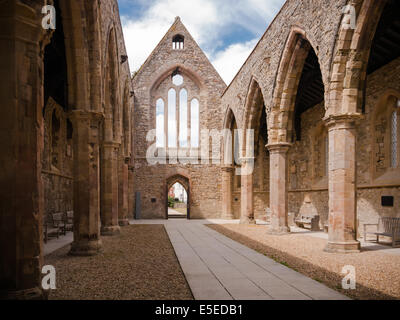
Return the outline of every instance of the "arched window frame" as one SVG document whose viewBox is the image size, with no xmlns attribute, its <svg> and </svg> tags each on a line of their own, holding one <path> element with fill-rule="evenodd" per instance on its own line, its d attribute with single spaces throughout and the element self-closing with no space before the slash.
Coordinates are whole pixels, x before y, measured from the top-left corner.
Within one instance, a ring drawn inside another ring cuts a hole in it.
<svg viewBox="0 0 400 320">
<path fill-rule="evenodd" d="M 175 50 L 183 50 L 184 48 L 184 36 L 178 34 L 174 36 L 172 40 L 172 49 Z"/>
<path fill-rule="evenodd" d="M 400 174 L 400 93 L 390 90 L 383 95 L 377 104 L 375 112 L 372 113 L 371 120 L 371 128 L 372 132 L 371 137 L 372 148 L 371 157 L 371 171 L 373 179 L 377 179 L 383 183 L 391 183 L 392 180 Z M 397 121 L 393 123 L 394 115 Z M 396 150 L 393 149 L 394 146 Z"/>
<path fill-rule="evenodd" d="M 163 98 L 160 97 L 156 99 L 156 144 L 157 148 L 165 148 L 166 144 L 166 138 L 165 131 L 166 133 L 165 120 L 165 115 L 166 117 L 165 108 L 165 103 Z M 159 118 L 159 114 L 162 114 L 161 119 L 163 121 L 159 121 L 158 116 Z"/>
<path fill-rule="evenodd" d="M 191 143 L 192 127 L 192 109 L 191 104 L 193 100 L 197 100 L 199 108 L 199 115 L 201 110 L 200 87 L 198 92 L 194 92 L 190 89 L 190 85 L 186 83 L 186 79 L 193 81 L 192 77 L 180 72 L 178 69 L 171 73 L 159 83 L 163 83 L 166 79 L 170 79 L 170 83 L 160 92 L 153 96 L 153 105 L 155 106 L 154 119 L 154 123 L 156 130 L 156 147 L 159 149 L 171 150 L 176 149 L 200 149 L 200 118 L 198 122 L 198 133 L 199 141 L 198 146 L 192 147 Z M 163 146 L 157 143 L 157 101 L 161 99 L 164 101 L 164 115 L 165 123 L 164 121 L 165 142 Z M 176 138 L 176 144 L 172 144 L 170 140 L 170 134 L 168 133 L 171 127 L 169 120 L 170 115 L 169 112 L 169 93 L 171 89 L 175 90 L 175 110 Z M 181 132 L 183 128 L 181 124 L 181 94 L 182 90 L 186 90 L 187 100 L 187 119 L 186 124 L 187 136 L 187 141 L 186 146 L 181 144 Z M 184 81 L 180 84 L 174 84 L 173 78 L 178 75 L 182 76 Z"/>
</svg>

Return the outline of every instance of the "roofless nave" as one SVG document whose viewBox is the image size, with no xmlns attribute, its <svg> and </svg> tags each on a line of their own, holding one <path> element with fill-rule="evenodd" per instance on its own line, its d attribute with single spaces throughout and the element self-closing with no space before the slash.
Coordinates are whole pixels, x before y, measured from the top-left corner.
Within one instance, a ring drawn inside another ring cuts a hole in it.
<svg viewBox="0 0 400 320">
<path fill-rule="evenodd" d="M 58 14 L 56 31 L 41 28 L 43 0 L 25 1 L 5 0 L 0 11 L 1 70 L 3 77 L 0 94 L 3 105 L 0 119 L 2 155 L 0 217 L 0 284 L 3 295 L 14 297 L 34 297 L 43 295 L 39 288 L 43 255 L 43 221 L 50 213 L 74 211 L 74 239 L 70 254 L 93 255 L 101 251 L 101 236 L 115 235 L 139 210 L 142 218 L 167 218 L 167 193 L 170 186 L 179 181 L 188 191 L 189 218 L 240 218 L 243 223 L 254 223 L 255 219 L 269 220 L 272 233 L 285 233 L 300 215 L 318 217 L 320 228 L 329 228 L 329 239 L 326 249 L 331 252 L 354 252 L 360 249 L 357 232 L 359 225 L 376 222 L 379 217 L 399 217 L 400 158 L 399 129 L 400 84 L 399 43 L 400 34 L 399 3 L 394 0 L 287 1 L 228 88 L 178 18 L 133 79 L 130 75 L 118 9 L 117 1 L 53 0 Z M 201 129 L 216 130 L 254 129 L 255 159 L 243 158 L 231 166 L 212 164 L 148 164 L 145 151 L 157 140 L 146 141 L 147 132 L 155 129 L 167 136 L 156 143 L 159 151 L 196 150 L 201 144 Z M 254 161 L 253 174 L 235 175 L 235 167 L 244 168 Z M 347 4 L 356 11 L 355 29 L 348 25 L 350 10 L 343 12 Z M 172 79 L 178 75 L 183 78 L 177 82 Z"/>
</svg>

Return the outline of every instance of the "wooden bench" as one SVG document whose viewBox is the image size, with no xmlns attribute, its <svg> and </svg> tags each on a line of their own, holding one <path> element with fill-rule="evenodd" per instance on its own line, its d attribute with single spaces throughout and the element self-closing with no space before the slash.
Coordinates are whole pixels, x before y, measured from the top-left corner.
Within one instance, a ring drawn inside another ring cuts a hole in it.
<svg viewBox="0 0 400 320">
<path fill-rule="evenodd" d="M 65 218 L 65 214 L 61 212 L 57 213 L 54 213 L 49 215 L 50 217 L 50 222 L 52 223 L 52 227 L 55 228 L 59 228 L 60 232 L 64 235 L 66 235 L 66 227 Z"/>
<path fill-rule="evenodd" d="M 314 216 L 308 215 L 299 215 L 295 220 L 296 225 L 301 228 L 307 228 L 311 230 L 312 231 L 320 231 L 319 222 L 320 218 L 319 215 L 312 215 Z"/>
<path fill-rule="evenodd" d="M 364 241 L 367 241 L 367 235 L 371 234 L 376 236 L 376 242 L 379 243 L 379 236 L 384 236 L 392 238 L 392 247 L 400 247 L 400 218 L 384 217 L 379 218 L 378 224 L 364 224 Z M 367 226 L 375 226 L 377 230 L 376 232 L 367 231 Z"/>
<path fill-rule="evenodd" d="M 74 212 L 72 211 L 67 211 L 65 216 L 65 220 L 66 230 L 69 231 L 73 231 L 74 219 Z"/>
<path fill-rule="evenodd" d="M 57 226 L 56 228 L 54 225 L 52 217 L 49 215 L 44 219 L 43 229 L 44 237 L 44 242 L 47 243 L 50 237 L 55 237 L 59 238 L 60 230 L 61 229 Z"/>
</svg>

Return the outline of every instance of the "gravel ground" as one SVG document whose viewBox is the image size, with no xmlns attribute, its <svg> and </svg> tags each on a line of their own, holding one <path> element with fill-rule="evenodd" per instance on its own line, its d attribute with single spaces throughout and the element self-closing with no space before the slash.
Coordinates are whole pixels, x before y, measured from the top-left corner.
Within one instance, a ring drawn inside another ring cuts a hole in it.
<svg viewBox="0 0 400 320">
<path fill-rule="evenodd" d="M 89 257 L 76 257 L 68 256 L 69 246 L 64 247 L 45 257 L 45 263 L 55 266 L 57 278 L 57 290 L 51 292 L 49 299 L 58 300 L 70 299 L 75 300 L 156 300 L 166 299 L 171 300 L 192 300 L 193 296 L 187 283 L 167 234 L 162 225 L 133 225 L 121 228 L 121 235 L 116 237 L 102 237 L 104 251 L 97 256 Z"/>
<path fill-rule="evenodd" d="M 241 225 L 207 225 L 211 228 L 291 268 L 332 288 L 354 299 L 400 299 L 400 256 L 388 254 L 377 251 L 368 251 L 364 250 L 360 253 L 354 254 L 332 254 L 323 252 L 327 240 L 301 235 L 292 234 L 281 236 L 274 236 L 266 234 L 267 226 Z M 356 290 L 343 290 L 341 284 L 343 277 L 342 268 L 347 265 L 353 265 L 356 269 L 356 279 L 357 283 Z"/>
</svg>

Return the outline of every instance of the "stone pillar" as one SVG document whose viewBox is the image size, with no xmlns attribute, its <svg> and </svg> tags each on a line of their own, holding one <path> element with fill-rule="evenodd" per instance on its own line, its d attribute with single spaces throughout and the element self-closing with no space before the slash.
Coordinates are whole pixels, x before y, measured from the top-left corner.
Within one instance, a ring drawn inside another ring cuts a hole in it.
<svg viewBox="0 0 400 320">
<path fill-rule="evenodd" d="M 129 172 L 128 170 L 128 219 L 134 219 L 135 198 L 134 187 L 134 166 L 129 165 L 128 168 Z"/>
<path fill-rule="evenodd" d="M 40 299 L 44 297 L 41 288 L 41 270 L 43 259 L 42 241 L 43 201 L 43 190 L 41 180 L 41 154 L 43 147 L 43 117 L 42 113 L 43 101 L 43 57 L 39 43 L 42 30 L 39 20 L 35 20 L 35 10 L 17 1 L 8 0 L 1 3 L 0 24 L 0 72 L 1 76 L 0 95 L 1 106 L 0 111 L 0 143 L 1 147 L 0 162 L 0 299 Z"/>
<path fill-rule="evenodd" d="M 120 144 L 113 142 L 103 142 L 103 154 L 101 168 L 102 168 L 101 177 L 102 182 L 101 185 L 101 218 L 102 222 L 101 231 L 101 235 L 106 236 L 112 236 L 120 233 L 120 228 L 118 222 L 118 152 Z"/>
<path fill-rule="evenodd" d="M 73 123 L 74 177 L 74 240 L 71 246 L 70 255 L 87 256 L 94 255 L 100 252 L 102 245 L 100 237 L 100 192 L 99 131 L 100 125 L 102 121 L 102 115 L 99 113 L 83 111 L 73 111 L 70 116 Z"/>
<path fill-rule="evenodd" d="M 359 119 L 360 115 L 343 115 L 341 116 L 330 116 L 325 120 L 328 127 L 329 137 L 329 229 L 328 244 L 324 251 L 338 253 L 346 253 L 359 252 L 360 248 L 360 244 L 357 240 L 356 219 L 356 134 L 355 123 Z"/>
<path fill-rule="evenodd" d="M 232 204 L 232 198 L 233 194 L 232 193 L 234 168 L 231 166 L 225 166 L 227 167 L 222 167 L 222 218 L 225 219 L 234 219 L 233 209 Z"/>
<path fill-rule="evenodd" d="M 254 218 L 254 208 L 253 181 L 254 159 L 250 159 L 246 158 L 247 159 L 242 159 L 241 170 L 241 215 L 240 224 L 255 224 L 256 222 Z"/>
<path fill-rule="evenodd" d="M 287 157 L 288 151 L 292 144 L 284 143 L 272 144 L 267 146 L 270 153 L 270 199 L 271 221 L 271 225 L 268 232 L 272 234 L 284 234 L 290 232 L 288 225 L 288 162 Z"/>
<path fill-rule="evenodd" d="M 118 221 L 120 226 L 125 226 L 129 225 L 128 214 L 128 173 L 128 168 L 129 158 L 123 157 L 119 159 L 119 187 L 118 194 L 119 200 L 118 204 L 119 212 Z"/>
</svg>

